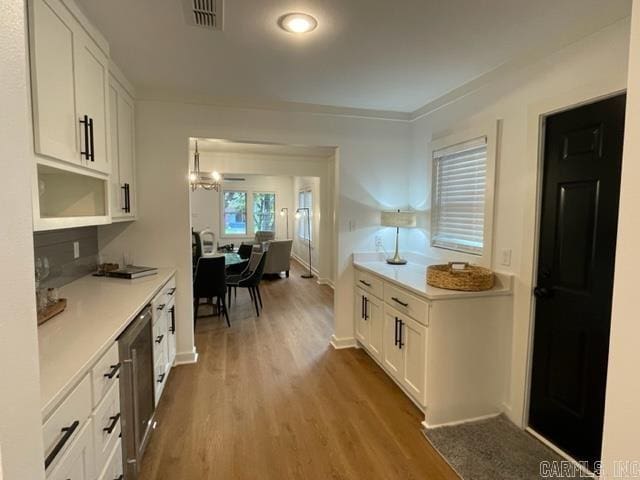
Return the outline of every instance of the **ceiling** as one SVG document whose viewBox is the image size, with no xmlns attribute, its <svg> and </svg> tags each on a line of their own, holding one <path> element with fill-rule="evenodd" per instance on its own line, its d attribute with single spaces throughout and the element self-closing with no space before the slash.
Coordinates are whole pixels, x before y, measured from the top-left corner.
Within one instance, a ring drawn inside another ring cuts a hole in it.
<svg viewBox="0 0 640 480">
<path fill-rule="evenodd" d="M 181 0 L 77 0 L 82 9 L 110 42 L 112 57 L 144 97 L 162 96 L 187 99 L 204 98 L 247 105 L 284 102 L 401 112 L 411 112 L 474 79 L 529 51 L 542 42 L 555 42 L 557 49 L 631 14 L 631 0 L 285 0 L 225 0 L 224 31 L 212 31 L 187 25 Z M 320 24 L 315 31 L 302 36 L 286 33 L 278 28 L 277 20 L 284 12 L 303 11 L 316 16 Z"/>
</svg>

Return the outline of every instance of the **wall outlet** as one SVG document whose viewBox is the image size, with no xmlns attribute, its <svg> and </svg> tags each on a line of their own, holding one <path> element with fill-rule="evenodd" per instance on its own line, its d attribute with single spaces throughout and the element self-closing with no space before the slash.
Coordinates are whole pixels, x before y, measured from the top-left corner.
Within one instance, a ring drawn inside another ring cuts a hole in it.
<svg viewBox="0 0 640 480">
<path fill-rule="evenodd" d="M 381 235 L 376 235 L 375 238 L 375 245 L 376 251 L 381 251 L 383 247 L 383 240 Z"/>
<path fill-rule="evenodd" d="M 73 247 L 74 259 L 78 259 L 80 256 L 80 248 L 78 240 L 73 242 Z"/>
<path fill-rule="evenodd" d="M 500 260 L 501 265 L 506 266 L 511 266 L 512 249 L 503 249 L 501 252 L 501 262 Z"/>
</svg>

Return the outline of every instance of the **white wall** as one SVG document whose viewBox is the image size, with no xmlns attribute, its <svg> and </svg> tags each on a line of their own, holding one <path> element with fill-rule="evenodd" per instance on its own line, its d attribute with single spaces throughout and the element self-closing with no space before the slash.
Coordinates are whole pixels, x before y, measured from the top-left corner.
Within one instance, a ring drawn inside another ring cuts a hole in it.
<svg viewBox="0 0 640 480">
<path fill-rule="evenodd" d="M 25 19 L 25 3 L 21 0 L 11 0 L 2 2 L 2 13 L 0 19 L 0 126 L 0 176 L 5 179 L 0 190 L 0 217 L 4 226 L 0 230 L 0 250 L 2 254 L 2 274 L 0 278 L 0 303 L 2 310 L 0 317 L 0 394 L 0 443 L 2 450 L 1 476 L 8 480 L 36 480 L 44 478 L 40 402 L 33 252 L 31 197 L 31 180 L 33 160 L 33 151 L 28 101 Z"/>
<path fill-rule="evenodd" d="M 614 461 L 631 461 L 640 462 L 640 443 L 637 438 L 640 427 L 640 383 L 638 379 L 640 328 L 638 312 L 638 267 L 640 263 L 640 218 L 637 213 L 640 202 L 640 161 L 640 75 L 640 2 L 635 1 L 633 11 L 626 120 L 625 145 L 623 162 L 620 207 L 610 344 L 602 458 L 607 472 L 606 478 L 614 478 Z M 637 478 L 637 469 L 634 476 L 628 474 L 616 478 Z"/>
<path fill-rule="evenodd" d="M 425 211 L 430 202 L 428 144 L 430 140 L 464 129 L 501 119 L 502 127 L 498 134 L 498 152 L 493 247 L 493 269 L 515 274 L 514 314 L 510 398 L 505 399 L 507 411 L 513 421 L 521 425 L 525 416 L 530 332 L 531 294 L 536 214 L 536 188 L 538 152 L 538 128 L 540 115 L 626 88 L 629 30 L 628 21 L 621 21 L 534 64 L 509 74 L 428 114 L 413 124 L 413 158 L 411 170 L 411 206 Z M 428 210 L 421 217 L 423 227 L 409 232 L 409 248 L 433 257 L 450 258 L 448 253 L 429 247 Z M 511 266 L 500 265 L 500 252 L 505 249 L 512 250 Z"/>
<path fill-rule="evenodd" d="M 407 165 L 411 154 L 410 126 L 405 122 L 335 116 L 320 114 L 242 109 L 152 101 L 137 102 L 137 177 L 139 220 L 130 225 L 101 229 L 101 245 L 105 253 L 131 249 L 137 261 L 160 266 L 172 265 L 178 268 L 178 350 L 181 360 L 186 359 L 193 353 L 193 330 L 191 298 L 191 269 L 188 170 L 188 137 L 217 138 L 239 141 L 337 147 L 336 161 L 321 163 L 323 172 L 329 179 L 326 185 L 336 185 L 336 191 L 324 193 L 336 198 L 338 240 L 336 250 L 332 255 L 335 267 L 335 333 L 338 341 L 354 342 L 351 252 L 358 250 L 372 250 L 381 207 L 405 206 L 408 202 L 408 172 L 397 165 Z M 221 172 L 244 171 L 250 173 L 286 174 L 304 176 L 323 176 L 316 173 L 292 170 L 305 164 L 292 158 L 287 171 L 255 172 L 229 160 L 221 160 L 228 166 L 216 169 Z M 202 169 L 209 168 L 201 155 Z"/>
<path fill-rule="evenodd" d="M 294 177 L 293 182 L 294 207 L 292 211 L 295 214 L 296 209 L 300 207 L 298 195 L 300 191 L 311 190 L 312 194 L 311 228 L 312 232 L 311 251 L 311 256 L 312 270 L 315 274 L 319 264 L 321 263 L 320 254 L 322 247 L 321 224 L 321 219 L 323 212 L 320 200 L 321 196 L 321 183 L 319 177 Z M 308 260 L 309 254 L 308 245 L 308 241 L 300 237 L 300 221 L 306 221 L 303 215 L 299 221 L 293 218 L 293 222 L 295 234 L 291 237 L 294 239 L 293 248 L 294 255 L 308 268 Z"/>
<path fill-rule="evenodd" d="M 280 209 L 284 207 L 291 212 L 294 206 L 293 187 L 293 177 L 288 176 L 247 175 L 237 171 L 234 176 L 244 178 L 245 181 L 224 182 L 219 192 L 213 191 L 199 190 L 190 193 L 192 227 L 197 231 L 207 228 L 215 233 L 217 242 L 221 244 L 233 243 L 237 245 L 244 240 L 252 240 L 254 236 L 253 226 L 250 222 L 247 227 L 247 235 L 242 237 L 226 237 L 222 235 L 221 216 L 221 198 L 224 190 L 241 190 L 247 192 L 247 216 L 251 221 L 252 213 L 252 192 L 270 192 L 276 194 L 276 238 L 286 238 L 286 217 L 280 216 Z M 291 235 L 292 220 L 290 215 L 289 229 Z"/>
</svg>

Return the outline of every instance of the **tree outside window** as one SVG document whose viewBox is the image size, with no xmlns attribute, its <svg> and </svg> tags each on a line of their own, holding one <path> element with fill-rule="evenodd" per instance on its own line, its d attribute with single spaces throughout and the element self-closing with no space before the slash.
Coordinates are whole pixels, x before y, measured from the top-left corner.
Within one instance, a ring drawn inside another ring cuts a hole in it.
<svg viewBox="0 0 640 480">
<path fill-rule="evenodd" d="M 253 213 L 254 231 L 275 231 L 276 202 L 275 197 L 275 193 L 263 193 L 255 192 L 253 195 Z"/>
<path fill-rule="evenodd" d="M 247 193 L 242 191 L 224 191 L 224 234 L 232 236 L 246 236 L 247 232 Z"/>
</svg>

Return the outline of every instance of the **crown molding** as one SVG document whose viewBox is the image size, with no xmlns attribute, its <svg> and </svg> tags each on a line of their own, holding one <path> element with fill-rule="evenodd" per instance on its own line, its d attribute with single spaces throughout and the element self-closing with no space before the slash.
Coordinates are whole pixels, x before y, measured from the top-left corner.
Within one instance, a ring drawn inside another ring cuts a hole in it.
<svg viewBox="0 0 640 480">
<path fill-rule="evenodd" d="M 346 117 L 373 120 L 404 122 L 410 122 L 410 112 L 380 110 L 312 104 L 308 103 L 281 101 L 269 101 L 256 99 L 219 97 L 204 95 L 186 95 L 172 90 L 154 89 L 138 89 L 137 100 L 200 105 L 205 105 L 223 108 L 253 110 L 264 110 L 281 112 L 302 113 L 339 117 Z"/>
</svg>

